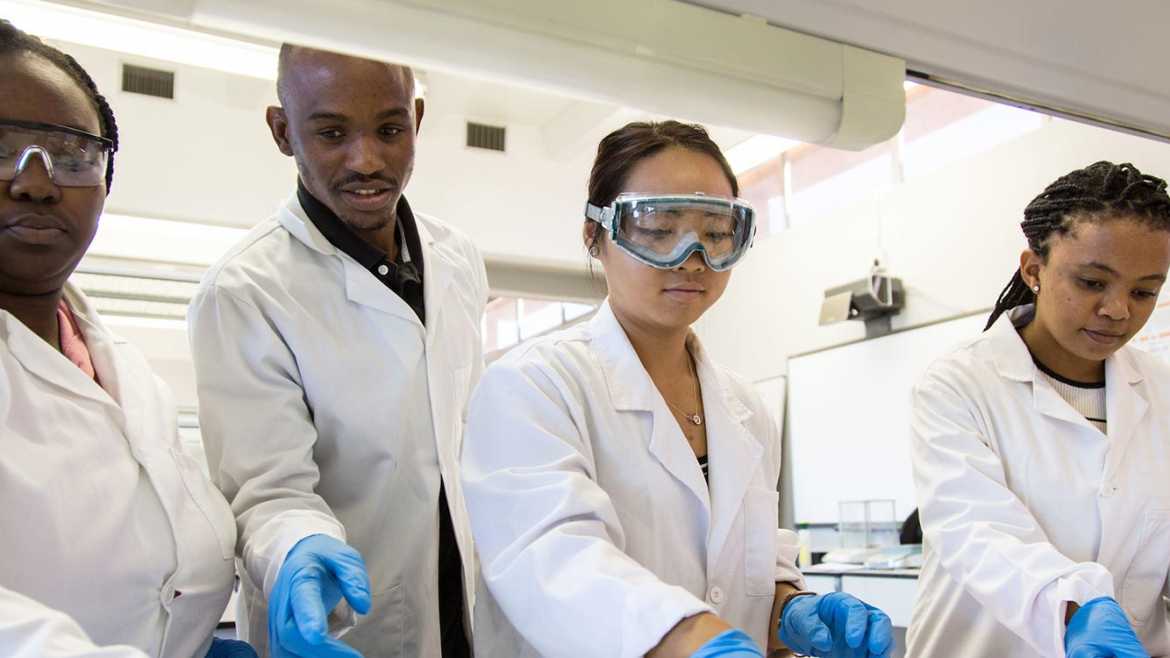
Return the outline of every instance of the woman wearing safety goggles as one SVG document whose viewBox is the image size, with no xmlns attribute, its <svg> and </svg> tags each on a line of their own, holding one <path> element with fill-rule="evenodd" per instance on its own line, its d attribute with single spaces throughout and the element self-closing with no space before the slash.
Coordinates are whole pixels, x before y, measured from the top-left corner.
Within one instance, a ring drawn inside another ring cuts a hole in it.
<svg viewBox="0 0 1170 658">
<path fill-rule="evenodd" d="M 601 142 L 589 184 L 583 236 L 590 255 L 604 265 L 609 295 L 590 322 L 525 343 L 488 368 L 471 402 L 463 458 L 463 484 L 483 571 L 475 615 L 477 656 L 668 657 L 749 657 L 793 651 L 812 656 L 872 658 L 889 655 L 891 623 L 885 614 L 844 593 L 819 596 L 802 591 L 795 534 L 777 528 L 780 432 L 768 408 L 750 386 L 712 362 L 690 328 L 724 292 L 731 269 L 750 248 L 756 226 L 750 205 L 736 198 L 739 186 L 724 157 L 702 128 L 671 122 L 629 124 Z"/>
<path fill-rule="evenodd" d="M 78 62 L 0 20 L 0 443 L 0 644 L 0 654 L 26 656 L 100 656 L 112 658 L 248 658 L 256 655 L 246 643 L 212 638 L 232 589 L 235 525 L 229 506 L 179 445 L 175 404 L 140 353 L 110 333 L 81 290 L 67 282 L 93 240 L 112 177 L 117 132 L 114 114 Z"/>
</svg>

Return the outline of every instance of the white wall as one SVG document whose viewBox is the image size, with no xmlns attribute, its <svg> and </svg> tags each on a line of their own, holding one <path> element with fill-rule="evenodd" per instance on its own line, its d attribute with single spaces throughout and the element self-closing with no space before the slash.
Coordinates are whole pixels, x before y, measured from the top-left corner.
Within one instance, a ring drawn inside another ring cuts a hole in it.
<svg viewBox="0 0 1170 658">
<path fill-rule="evenodd" d="M 264 120 L 265 107 L 276 102 L 273 82 L 147 59 L 66 43 L 54 43 L 77 58 L 108 97 L 120 123 L 122 144 L 116 159 L 115 183 L 106 211 L 132 215 L 249 227 L 268 217 L 295 188 L 294 162 L 277 151 Z M 505 260 L 542 260 L 580 268 L 585 261 L 579 230 L 593 145 L 585 145 L 577 153 L 550 155 L 539 126 L 508 122 L 507 154 L 465 148 L 465 120 L 495 120 L 508 117 L 465 117 L 445 107 L 441 91 L 429 97 L 418 148 L 415 173 L 406 193 L 417 210 L 442 218 L 469 233 L 485 254 Z M 120 92 L 122 61 L 176 71 L 176 99 L 172 101 Z"/>
<path fill-rule="evenodd" d="M 907 307 L 894 320 L 895 329 L 990 307 L 1015 269 L 1025 242 L 1018 226 L 1026 203 L 1057 177 L 1098 160 L 1129 161 L 1147 173 L 1170 177 L 1170 145 L 1066 121 L 1054 120 L 1045 127 L 986 152 L 859 201 L 810 223 L 758 241 L 743 263 L 735 269 L 726 294 L 701 321 L 699 330 L 708 348 L 724 364 L 755 382 L 785 373 L 787 356 L 865 337 L 861 322 L 846 322 L 824 327 L 816 326 L 824 289 L 864 277 L 878 250 L 878 218 L 884 218 L 885 265 L 907 285 Z"/>
<path fill-rule="evenodd" d="M 249 227 L 270 214 L 273 208 L 291 191 L 296 172 L 291 162 L 275 149 L 264 122 L 264 108 L 276 101 L 273 82 L 148 59 L 60 42 L 52 44 L 74 56 L 93 78 L 109 101 L 119 122 L 121 144 L 115 160 L 115 181 L 105 210 L 132 215 Z M 121 67 L 123 62 L 175 71 L 175 101 L 121 92 Z"/>
<path fill-rule="evenodd" d="M 464 144 L 466 117 L 436 112 L 437 116 L 424 118 L 417 155 L 415 172 L 408 190 L 409 197 L 416 208 L 451 222 L 467 232 L 486 255 L 506 260 L 551 260 L 580 268 L 586 260 L 580 233 L 592 152 L 585 152 L 563 160 L 548 158 L 539 127 L 520 124 L 508 124 L 506 154 L 467 148 Z M 443 99 L 435 98 L 429 104 L 436 109 Z"/>
</svg>

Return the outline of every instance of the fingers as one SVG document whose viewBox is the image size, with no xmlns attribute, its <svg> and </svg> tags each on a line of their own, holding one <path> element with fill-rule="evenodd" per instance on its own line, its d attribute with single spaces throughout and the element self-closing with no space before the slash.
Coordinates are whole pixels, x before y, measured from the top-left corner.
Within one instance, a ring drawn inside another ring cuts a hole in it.
<svg viewBox="0 0 1170 658">
<path fill-rule="evenodd" d="M 364 561 L 359 553 L 348 546 L 346 550 L 335 555 L 323 556 L 323 562 L 333 577 L 337 580 L 342 594 L 353 609 L 360 614 L 368 614 L 371 605 L 370 582 Z"/>
<path fill-rule="evenodd" d="M 273 644 L 270 648 L 272 658 L 301 658 L 311 656 L 315 658 L 362 658 L 360 653 L 340 640 L 326 635 L 319 643 L 309 643 L 294 620 L 288 618 L 277 632 L 281 641 Z"/>
<path fill-rule="evenodd" d="M 830 628 L 819 618 L 815 609 L 795 620 L 798 633 L 807 639 L 813 649 L 820 652 L 827 652 L 833 649 L 833 638 Z"/>
<path fill-rule="evenodd" d="M 867 611 L 869 615 L 865 646 L 871 658 L 886 658 L 893 647 L 893 633 L 892 622 L 886 614 L 878 610 L 871 609 Z"/>
<path fill-rule="evenodd" d="M 312 647 L 311 653 L 307 654 L 317 658 L 362 658 L 362 654 L 340 640 L 331 637 L 327 637 L 324 642 Z"/>
<path fill-rule="evenodd" d="M 840 616 L 844 622 L 834 627 L 839 633 L 843 631 L 845 643 L 848 647 L 854 649 L 861 648 L 865 639 L 869 618 L 869 612 L 861 602 L 855 598 L 850 597 L 842 602 Z"/>
<path fill-rule="evenodd" d="M 863 603 L 851 595 L 839 592 L 835 592 L 824 596 L 817 609 L 820 620 L 829 626 L 832 632 L 831 639 L 840 639 L 848 648 L 855 649 L 860 648 L 864 642 L 868 620 L 868 611 Z"/>
<path fill-rule="evenodd" d="M 290 601 L 291 615 L 301 636 L 309 643 L 314 645 L 322 643 L 327 637 L 327 619 L 328 611 L 325 610 L 322 591 L 322 585 L 318 577 L 310 576 L 295 578 L 290 589 Z"/>
</svg>

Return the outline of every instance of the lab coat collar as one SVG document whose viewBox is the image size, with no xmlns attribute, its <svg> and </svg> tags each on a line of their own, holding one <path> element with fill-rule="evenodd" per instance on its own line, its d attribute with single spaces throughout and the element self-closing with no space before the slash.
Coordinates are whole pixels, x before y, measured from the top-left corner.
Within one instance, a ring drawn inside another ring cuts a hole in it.
<svg viewBox="0 0 1170 658">
<path fill-rule="evenodd" d="M 759 468 L 764 452 L 763 437 L 756 437 L 747 428 L 746 423 L 753 413 L 734 392 L 728 375 L 717 367 L 709 360 L 696 336 L 692 334 L 687 341 L 695 358 L 703 393 L 707 434 L 710 481 L 709 489 L 713 513 L 711 523 L 707 556 L 709 572 L 713 573 L 728 539 L 754 473 Z"/>
<path fill-rule="evenodd" d="M 100 385 L 20 322 L 16 317 L 8 313 L 0 311 L 4 334 L 13 355 L 29 372 L 73 394 L 107 405 L 115 406 L 124 401 L 122 379 L 112 346 L 127 342 L 113 335 L 107 330 L 88 300 L 73 284 L 67 282 L 63 290 L 63 297 L 73 313 L 86 342 Z"/>
<path fill-rule="evenodd" d="M 604 300 L 589 323 L 590 340 L 601 363 L 612 403 L 615 409 L 653 411 L 661 398 L 609 303 Z M 724 411 L 737 423 L 745 422 L 753 413 L 736 395 L 725 374 L 712 364 L 698 337 L 692 332 L 687 339 L 687 344 L 693 354 L 700 371 L 700 380 L 704 385 L 704 403 L 712 389 L 718 392 L 717 400 L 722 403 Z"/>
<path fill-rule="evenodd" d="M 1002 315 L 988 331 L 987 335 L 996 369 L 1001 376 L 1012 380 L 1031 383 L 1035 406 L 1040 413 L 1087 427 L 1093 426 L 1057 393 L 1045 378 L 1038 376 L 1039 369 L 1016 327 L 1027 323 L 1034 312 L 1033 304 L 1018 307 Z M 1122 446 L 1129 441 L 1135 428 L 1148 409 L 1148 404 L 1136 385 L 1142 383 L 1143 377 L 1136 365 L 1129 346 L 1124 346 L 1106 360 L 1107 435 L 1112 443 Z"/>
<path fill-rule="evenodd" d="M 422 323 L 408 304 L 390 290 L 359 263 L 333 246 L 309 219 L 295 193 L 288 200 L 277 218 L 282 226 L 292 235 L 309 248 L 326 256 L 336 256 L 343 264 L 347 300 L 376 309 L 422 327 Z M 452 280 L 452 269 L 457 266 L 450 251 L 437 242 L 435 233 L 428 226 L 424 217 L 416 212 L 415 217 L 426 270 L 424 277 L 424 300 L 429 316 L 428 327 L 437 326 L 435 320 L 441 312 L 443 297 Z M 428 339 L 434 331 L 427 331 Z"/>
<path fill-rule="evenodd" d="M 763 454 L 763 444 L 747 430 L 745 423 L 753 413 L 735 394 L 727 375 L 711 362 L 697 337 L 693 333 L 686 339 L 695 359 L 703 398 L 712 484 L 708 487 L 694 454 L 678 426 L 678 422 L 651 380 L 609 304 L 605 300 L 589 324 L 590 340 L 603 371 L 612 404 L 616 410 L 649 412 L 653 414 L 649 451 L 669 472 L 691 490 L 706 512 L 709 523 L 708 561 L 717 560 L 729 534 L 753 473 L 758 467 Z"/>
</svg>

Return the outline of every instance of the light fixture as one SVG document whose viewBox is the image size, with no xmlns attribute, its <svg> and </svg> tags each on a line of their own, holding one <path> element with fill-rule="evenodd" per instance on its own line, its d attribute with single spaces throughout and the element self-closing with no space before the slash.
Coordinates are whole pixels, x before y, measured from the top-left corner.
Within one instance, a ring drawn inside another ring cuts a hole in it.
<svg viewBox="0 0 1170 658">
<path fill-rule="evenodd" d="M 248 229 L 107 213 L 103 213 L 100 219 L 98 232 L 90 248 L 91 255 L 123 259 L 156 261 L 199 266 L 209 266 L 218 261 L 226 252 L 246 235 Z"/>
<path fill-rule="evenodd" d="M 787 150 L 802 143 L 795 140 L 760 134 L 753 136 L 729 149 L 726 154 L 727 159 L 733 171 L 737 175 L 778 157 Z"/>
<path fill-rule="evenodd" d="M 260 79 L 275 80 L 277 75 L 278 48 L 274 47 L 116 15 L 34 0 L 0 0 L 0 15 L 20 29 L 40 37 L 140 56 L 148 58 L 221 71 Z"/>
</svg>

